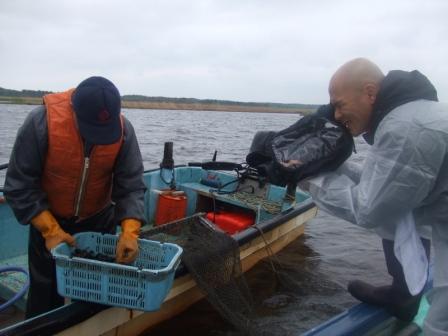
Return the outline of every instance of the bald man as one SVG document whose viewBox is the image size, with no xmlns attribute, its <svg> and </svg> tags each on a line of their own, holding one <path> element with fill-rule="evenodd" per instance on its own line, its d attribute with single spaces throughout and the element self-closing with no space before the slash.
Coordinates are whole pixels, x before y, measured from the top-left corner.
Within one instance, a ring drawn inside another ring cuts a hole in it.
<svg viewBox="0 0 448 336">
<path fill-rule="evenodd" d="M 361 301 L 385 307 L 390 312 L 402 320 L 412 320 L 418 309 L 422 288 L 426 279 L 426 268 L 429 251 L 429 240 L 420 241 L 420 237 L 431 238 L 430 228 L 435 252 L 434 286 L 429 296 L 431 306 L 423 331 L 428 335 L 448 335 L 448 104 L 438 103 L 436 90 L 426 77 L 419 72 L 391 71 L 385 76 L 377 65 L 366 59 L 357 58 L 341 66 L 331 78 L 329 86 L 330 99 L 335 119 L 345 125 L 354 137 L 362 135 L 371 146 L 362 168 L 352 162 L 347 162 L 336 171 L 310 180 L 309 191 L 320 208 L 334 215 L 366 228 L 373 229 L 382 237 L 387 266 L 394 280 L 390 286 L 375 287 L 360 281 L 350 281 L 348 288 L 351 294 Z"/>
</svg>

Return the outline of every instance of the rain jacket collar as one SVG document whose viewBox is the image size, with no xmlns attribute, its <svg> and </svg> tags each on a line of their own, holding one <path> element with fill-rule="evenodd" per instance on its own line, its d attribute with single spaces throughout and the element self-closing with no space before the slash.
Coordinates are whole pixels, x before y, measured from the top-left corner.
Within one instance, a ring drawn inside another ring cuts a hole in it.
<svg viewBox="0 0 448 336">
<path fill-rule="evenodd" d="M 370 130 L 363 135 L 364 138 L 368 144 L 372 145 L 374 142 L 374 137 L 377 127 L 385 116 L 394 109 L 399 106 L 415 100 L 423 99 L 435 101 L 438 101 L 437 92 L 435 88 L 429 80 L 422 74 L 416 70 L 409 72 L 398 70 L 394 70 L 389 72 L 382 82 L 377 97 L 376 101 L 373 107 L 373 114 L 371 122 Z"/>
</svg>

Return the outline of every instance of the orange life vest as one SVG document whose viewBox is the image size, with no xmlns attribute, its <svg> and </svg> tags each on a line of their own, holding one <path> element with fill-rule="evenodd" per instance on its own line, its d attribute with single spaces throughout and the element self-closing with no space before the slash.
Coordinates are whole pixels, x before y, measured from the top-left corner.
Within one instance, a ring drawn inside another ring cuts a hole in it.
<svg viewBox="0 0 448 336">
<path fill-rule="evenodd" d="M 61 93 L 51 94 L 44 96 L 44 104 L 46 105 L 48 132 L 48 147 L 42 179 L 43 190 L 47 193 L 50 209 L 54 214 L 63 218 L 71 218 L 75 216 L 81 219 L 89 217 L 99 212 L 111 203 L 113 168 L 123 140 L 123 134 L 118 142 L 108 145 L 95 145 L 92 149 L 88 162 L 87 173 L 84 173 L 86 162 L 84 155 L 84 144 L 78 130 L 74 112 L 71 105 L 71 97 L 74 89 Z M 122 126 L 124 120 L 121 118 Z"/>
</svg>

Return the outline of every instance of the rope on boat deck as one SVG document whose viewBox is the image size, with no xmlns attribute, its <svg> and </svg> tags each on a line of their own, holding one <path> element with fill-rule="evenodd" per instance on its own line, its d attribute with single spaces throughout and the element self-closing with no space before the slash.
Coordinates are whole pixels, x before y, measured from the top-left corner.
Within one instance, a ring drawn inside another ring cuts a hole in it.
<svg viewBox="0 0 448 336">
<path fill-rule="evenodd" d="M 257 209 L 260 207 L 265 211 L 271 214 L 277 214 L 281 212 L 282 208 L 282 204 L 279 202 L 275 202 L 267 200 L 260 196 L 253 195 L 245 192 L 235 192 L 237 193 L 227 194 L 221 197 L 229 198 L 242 203 L 252 209 Z"/>
</svg>

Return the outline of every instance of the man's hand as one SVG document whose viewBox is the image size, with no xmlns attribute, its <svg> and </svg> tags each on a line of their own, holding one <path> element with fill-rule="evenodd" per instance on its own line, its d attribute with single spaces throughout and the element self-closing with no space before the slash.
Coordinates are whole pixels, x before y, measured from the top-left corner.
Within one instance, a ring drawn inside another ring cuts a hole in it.
<svg viewBox="0 0 448 336">
<path fill-rule="evenodd" d="M 64 231 L 60 226 L 49 210 L 45 210 L 31 220 L 32 225 L 40 232 L 45 240 L 45 245 L 48 251 L 55 247 L 60 243 L 64 242 L 72 246 L 76 245 L 74 237 Z"/>
<path fill-rule="evenodd" d="M 48 236 L 44 236 L 45 240 L 45 244 L 48 251 L 55 247 L 61 243 L 64 242 L 71 246 L 75 246 L 75 238 L 71 235 L 66 232 L 59 227 L 59 228 L 60 229 Z"/>
<path fill-rule="evenodd" d="M 133 219 L 126 219 L 121 222 L 122 230 L 117 244 L 116 251 L 116 263 L 122 263 L 127 264 L 131 263 L 135 260 L 138 255 L 138 243 L 137 239 L 139 235 L 141 225 L 140 221 Z"/>
<path fill-rule="evenodd" d="M 294 168 L 294 169 L 299 167 L 299 166 L 303 164 L 300 160 L 289 160 L 281 162 L 280 163 L 281 165 L 286 168 Z"/>
</svg>

